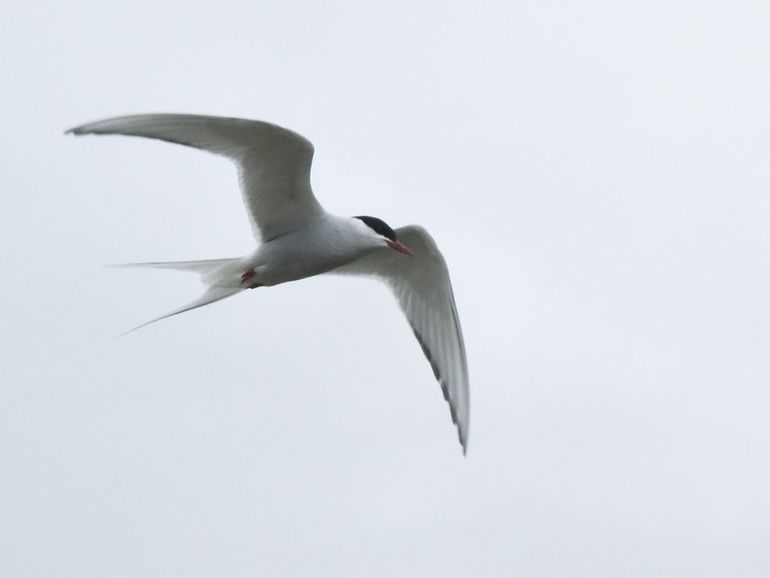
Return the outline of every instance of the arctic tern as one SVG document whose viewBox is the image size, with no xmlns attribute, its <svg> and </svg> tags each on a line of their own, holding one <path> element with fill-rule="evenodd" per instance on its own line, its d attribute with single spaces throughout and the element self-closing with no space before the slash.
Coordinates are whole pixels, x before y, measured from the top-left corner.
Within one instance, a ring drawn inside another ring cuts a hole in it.
<svg viewBox="0 0 770 578">
<path fill-rule="evenodd" d="M 464 454 L 467 449 L 469 422 L 469 378 L 463 338 L 446 262 L 433 239 L 424 228 L 414 225 L 393 229 L 382 220 L 371 216 L 341 217 L 326 212 L 314 196 L 309 180 L 314 149 L 309 141 L 297 133 L 266 122 L 233 118 L 180 114 L 149 114 L 118 117 L 85 124 L 66 132 L 74 134 L 116 134 L 152 138 L 196 148 L 229 158 L 237 165 L 241 190 L 258 247 L 249 254 L 239 258 L 135 264 L 141 266 L 182 270 L 199 274 L 207 289 L 199 299 L 143 325 L 227 298 L 244 290 L 277 285 L 325 273 L 370 276 L 381 280 L 392 290 L 439 382 L 457 428 Z"/>
</svg>

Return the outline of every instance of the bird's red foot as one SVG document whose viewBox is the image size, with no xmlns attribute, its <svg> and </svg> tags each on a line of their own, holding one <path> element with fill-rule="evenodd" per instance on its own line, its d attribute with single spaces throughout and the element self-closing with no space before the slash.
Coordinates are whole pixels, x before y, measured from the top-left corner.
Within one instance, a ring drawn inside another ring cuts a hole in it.
<svg viewBox="0 0 770 578">
<path fill-rule="evenodd" d="M 255 273 L 256 272 L 252 269 L 244 273 L 241 277 L 241 284 L 244 284 L 249 280 L 254 277 Z"/>
</svg>

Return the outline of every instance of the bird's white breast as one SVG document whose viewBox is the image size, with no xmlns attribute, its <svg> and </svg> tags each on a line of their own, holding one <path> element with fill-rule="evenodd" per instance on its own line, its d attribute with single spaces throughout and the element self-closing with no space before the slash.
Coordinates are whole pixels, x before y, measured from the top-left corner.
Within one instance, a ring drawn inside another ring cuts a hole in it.
<svg viewBox="0 0 770 578">
<path fill-rule="evenodd" d="M 268 241 L 259 246 L 252 258 L 256 276 L 260 284 L 269 286 L 296 280 L 324 273 L 353 261 L 377 248 L 371 241 L 362 236 L 349 218 L 339 217 L 327 213 L 324 217 L 300 229 Z"/>
</svg>

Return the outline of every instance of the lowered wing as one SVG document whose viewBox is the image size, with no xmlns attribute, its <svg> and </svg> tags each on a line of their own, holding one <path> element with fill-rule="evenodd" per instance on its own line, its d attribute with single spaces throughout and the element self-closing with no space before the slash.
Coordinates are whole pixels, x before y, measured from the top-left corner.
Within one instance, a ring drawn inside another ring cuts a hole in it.
<svg viewBox="0 0 770 578">
<path fill-rule="evenodd" d="M 428 360 L 449 404 L 453 421 L 457 426 L 460 441 L 464 454 L 467 448 L 469 424 L 469 382 L 466 356 L 462 333 L 455 303 L 448 270 L 444 259 L 433 239 L 424 228 L 412 225 L 395 230 L 397 239 L 407 245 L 414 253 L 413 259 L 393 250 L 379 250 L 331 272 L 375 277 L 386 283 L 393 292 Z"/>
</svg>

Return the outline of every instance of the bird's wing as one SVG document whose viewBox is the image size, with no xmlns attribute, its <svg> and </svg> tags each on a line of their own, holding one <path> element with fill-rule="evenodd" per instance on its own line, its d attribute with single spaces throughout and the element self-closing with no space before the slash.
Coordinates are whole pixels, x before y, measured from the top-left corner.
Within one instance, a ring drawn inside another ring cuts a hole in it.
<svg viewBox="0 0 770 578">
<path fill-rule="evenodd" d="M 460 442 L 465 453 L 467 447 L 469 420 L 469 378 L 464 343 L 448 270 L 444 259 L 433 239 L 424 228 L 414 225 L 396 229 L 397 239 L 407 245 L 415 253 L 413 258 L 392 250 L 377 251 L 333 271 L 335 273 L 372 276 L 386 283 L 393 292 L 428 360 L 449 404 L 453 422 L 457 425 Z"/>
<path fill-rule="evenodd" d="M 76 135 L 89 134 L 118 134 L 158 139 L 197 148 L 229 158 L 237 164 L 242 192 L 255 235 L 258 240 L 266 241 L 299 228 L 322 215 L 324 211 L 313 194 L 310 183 L 310 173 L 314 149 L 307 139 L 291 131 L 265 122 L 232 118 L 179 114 L 149 114 L 112 118 L 83 125 L 67 131 Z"/>
</svg>

